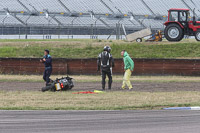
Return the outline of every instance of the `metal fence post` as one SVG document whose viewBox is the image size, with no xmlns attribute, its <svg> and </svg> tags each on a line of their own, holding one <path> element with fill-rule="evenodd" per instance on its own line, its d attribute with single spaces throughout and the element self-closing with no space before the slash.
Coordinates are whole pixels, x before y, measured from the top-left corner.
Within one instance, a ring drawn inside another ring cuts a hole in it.
<svg viewBox="0 0 200 133">
<path fill-rule="evenodd" d="M 43 36 L 43 41 L 45 39 L 44 36 L 44 24 L 42 28 Z"/>
<path fill-rule="evenodd" d="M 19 34 L 19 40 L 20 38 L 20 33 L 21 35 L 20 29 L 20 25 L 19 27 L 19 32 L 18 30 Z"/>
<path fill-rule="evenodd" d="M 26 26 L 26 30 L 25 33 L 26 31 L 25 35 L 25 39 L 27 39 L 27 24 Z"/>
<path fill-rule="evenodd" d="M 91 24 L 91 25 L 90 29 L 91 27 L 90 32 L 90 39 L 94 39 L 94 35 L 93 31 L 94 33 L 93 28 L 93 24 Z"/>
</svg>

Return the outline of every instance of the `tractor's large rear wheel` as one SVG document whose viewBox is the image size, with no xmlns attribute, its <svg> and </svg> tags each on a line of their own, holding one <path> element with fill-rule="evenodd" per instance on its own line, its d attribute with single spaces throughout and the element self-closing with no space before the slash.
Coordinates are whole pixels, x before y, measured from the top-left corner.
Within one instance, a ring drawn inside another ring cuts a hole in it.
<svg viewBox="0 0 200 133">
<path fill-rule="evenodd" d="M 184 35 L 183 29 L 177 24 L 171 24 L 167 25 L 164 31 L 165 38 L 169 41 L 181 41 L 183 39 Z"/>
<path fill-rule="evenodd" d="M 196 31 L 195 35 L 195 39 L 198 41 L 200 41 L 200 31 Z"/>
</svg>

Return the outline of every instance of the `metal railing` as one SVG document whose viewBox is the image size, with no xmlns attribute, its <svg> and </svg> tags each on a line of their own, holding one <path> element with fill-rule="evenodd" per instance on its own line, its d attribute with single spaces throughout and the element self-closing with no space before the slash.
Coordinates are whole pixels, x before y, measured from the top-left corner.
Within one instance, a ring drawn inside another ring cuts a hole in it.
<svg viewBox="0 0 200 133">
<path fill-rule="evenodd" d="M 195 16 L 200 13 L 198 9 L 198 0 L 136 0 L 132 1 L 126 0 L 120 1 L 122 0 L 97 0 L 93 1 L 89 0 L 71 0 L 67 1 L 63 0 L 47 0 L 43 1 L 39 0 L 0 0 L 0 35 L 18 35 L 19 37 L 25 35 L 25 39 L 30 35 L 40 35 L 44 36 L 59 35 L 57 36 L 64 35 L 72 36 L 75 35 L 88 35 L 93 36 L 90 38 L 98 38 L 98 35 L 110 35 L 108 36 L 116 35 L 116 39 L 122 38 L 124 32 L 130 33 L 147 27 L 153 30 L 162 29 L 164 28 L 162 24 L 165 20 L 166 22 L 167 9 L 172 8 L 187 8 L 192 9 L 196 8 Z M 158 11 L 162 8 L 156 8 L 162 4 L 163 11 Z M 125 27 L 123 30 L 121 25 Z M 81 30 L 78 34 L 79 28 Z"/>
</svg>

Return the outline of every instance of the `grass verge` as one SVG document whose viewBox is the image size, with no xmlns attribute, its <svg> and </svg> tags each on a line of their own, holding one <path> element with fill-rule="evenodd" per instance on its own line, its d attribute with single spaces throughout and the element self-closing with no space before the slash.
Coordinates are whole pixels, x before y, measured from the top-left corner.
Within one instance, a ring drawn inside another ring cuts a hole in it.
<svg viewBox="0 0 200 133">
<path fill-rule="evenodd" d="M 72 94 L 72 92 L 59 92 L 55 93 L 49 92 L 46 93 L 25 91 L 25 92 L 10 92 L 0 91 L 0 109 L 3 110 L 141 110 L 145 109 L 149 110 L 154 109 L 162 109 L 163 107 L 167 107 L 180 106 L 178 107 L 187 106 L 200 106 L 200 96 L 199 98 L 200 92 L 156 92 L 152 93 L 148 92 L 108 92 L 100 94 Z"/>
<path fill-rule="evenodd" d="M 159 83 L 166 82 L 200 82 L 200 78 L 198 77 L 180 76 L 132 76 L 131 79 L 132 82 L 155 82 Z M 0 82 L 44 82 L 42 78 L 42 75 L 0 75 Z M 71 75 L 71 77 L 75 79 L 75 82 L 101 82 L 101 76 L 99 75 L 95 76 L 79 75 Z M 118 76 L 114 75 L 113 77 L 113 81 L 116 82 L 122 82 L 123 76 L 124 75 Z M 63 77 L 67 75 L 53 75 L 52 74 L 51 79 L 55 80 L 57 78 Z"/>
<path fill-rule="evenodd" d="M 112 49 L 112 53 L 115 58 L 121 58 L 120 54 L 121 50 L 126 49 L 133 58 L 200 58 L 200 43 L 189 40 L 185 40 L 180 42 L 174 43 L 170 43 L 166 41 L 162 42 L 146 43 L 140 43 L 121 41 L 108 41 L 104 40 L 74 39 L 76 40 L 71 39 L 67 40 L 68 39 L 54 40 L 36 40 L 0 40 L 0 57 L 13 57 L 17 58 L 22 57 L 42 57 L 44 49 L 49 49 L 53 58 L 90 58 L 96 58 L 98 54 L 102 51 L 104 45 L 109 45 Z"/>
</svg>

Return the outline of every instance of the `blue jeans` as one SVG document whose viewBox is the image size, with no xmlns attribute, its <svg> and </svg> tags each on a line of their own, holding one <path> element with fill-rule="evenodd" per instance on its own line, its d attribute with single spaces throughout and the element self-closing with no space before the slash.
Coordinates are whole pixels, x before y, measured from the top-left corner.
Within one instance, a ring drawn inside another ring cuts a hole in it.
<svg viewBox="0 0 200 133">
<path fill-rule="evenodd" d="M 52 72 L 52 68 L 48 68 L 47 70 L 45 67 L 45 70 L 43 74 L 43 78 L 46 83 L 46 87 L 50 81 L 50 78 L 48 77 L 50 77 Z"/>
</svg>

